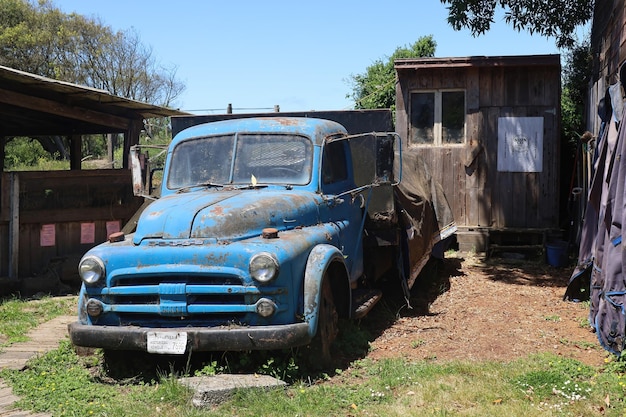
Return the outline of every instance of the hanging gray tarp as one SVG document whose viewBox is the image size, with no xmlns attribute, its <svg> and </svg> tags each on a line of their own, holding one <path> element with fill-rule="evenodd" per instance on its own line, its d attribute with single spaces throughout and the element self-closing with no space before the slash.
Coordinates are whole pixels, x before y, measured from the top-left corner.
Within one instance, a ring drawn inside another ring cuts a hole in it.
<svg viewBox="0 0 626 417">
<path fill-rule="evenodd" d="M 600 142 L 598 158 L 587 205 L 579 253 L 579 262 L 573 274 L 565 294 L 565 299 L 584 299 L 585 285 L 585 278 L 589 278 L 590 322 L 595 330 L 600 343 L 605 349 L 620 356 L 624 349 L 626 340 L 626 284 L 624 277 L 626 258 L 622 244 L 625 231 L 622 227 L 626 218 L 625 206 L 626 202 L 625 188 L 626 170 L 626 127 L 622 121 L 617 128 L 617 119 L 625 120 L 621 115 L 609 121 Z"/>
</svg>

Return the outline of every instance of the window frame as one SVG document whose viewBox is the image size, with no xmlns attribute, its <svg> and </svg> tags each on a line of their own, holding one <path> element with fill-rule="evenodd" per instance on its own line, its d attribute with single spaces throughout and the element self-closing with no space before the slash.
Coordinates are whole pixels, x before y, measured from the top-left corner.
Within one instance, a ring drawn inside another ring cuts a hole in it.
<svg viewBox="0 0 626 417">
<path fill-rule="evenodd" d="M 447 146 L 464 146 L 467 140 L 467 90 L 462 88 L 447 88 L 443 89 L 427 89 L 411 90 L 409 93 L 409 111 L 407 119 L 408 127 L 408 145 L 411 147 L 429 146 L 430 147 L 436 146 L 440 147 Z M 461 142 L 447 143 L 443 142 L 443 104 L 442 95 L 449 92 L 462 92 L 464 97 L 463 137 Z M 413 94 L 427 94 L 430 93 L 434 94 L 433 143 L 419 143 L 414 140 L 413 111 Z"/>
</svg>

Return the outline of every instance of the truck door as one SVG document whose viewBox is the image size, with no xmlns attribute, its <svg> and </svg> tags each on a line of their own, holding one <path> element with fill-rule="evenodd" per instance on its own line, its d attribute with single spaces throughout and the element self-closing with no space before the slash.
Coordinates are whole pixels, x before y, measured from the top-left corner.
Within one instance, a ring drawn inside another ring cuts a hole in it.
<svg viewBox="0 0 626 417">
<path fill-rule="evenodd" d="M 345 260 L 351 275 L 351 279 L 356 279 L 362 275 L 363 271 L 362 231 L 364 211 L 364 200 L 359 194 L 355 198 L 347 192 L 356 188 L 349 146 L 347 141 L 339 140 L 326 143 L 323 148 L 321 183 L 322 192 L 328 199 L 330 221 L 334 222 L 340 229 L 340 241 L 338 246 L 346 256 Z M 342 194 L 336 198 L 333 197 Z"/>
</svg>

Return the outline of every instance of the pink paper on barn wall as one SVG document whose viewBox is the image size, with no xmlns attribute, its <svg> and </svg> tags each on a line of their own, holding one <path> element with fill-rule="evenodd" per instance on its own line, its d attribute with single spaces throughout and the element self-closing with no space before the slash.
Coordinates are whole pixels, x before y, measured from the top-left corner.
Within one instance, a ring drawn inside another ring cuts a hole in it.
<svg viewBox="0 0 626 417">
<path fill-rule="evenodd" d="M 40 246 L 45 247 L 55 246 L 55 224 L 45 224 L 41 226 L 40 233 Z"/>
<path fill-rule="evenodd" d="M 107 237 L 109 236 L 113 233 L 119 232 L 120 230 L 120 222 L 119 220 L 115 220 L 113 221 L 107 221 L 106 224 L 106 233 Z"/>
<path fill-rule="evenodd" d="M 81 228 L 80 243 L 83 244 L 90 244 L 95 243 L 95 223 L 81 223 Z"/>
</svg>

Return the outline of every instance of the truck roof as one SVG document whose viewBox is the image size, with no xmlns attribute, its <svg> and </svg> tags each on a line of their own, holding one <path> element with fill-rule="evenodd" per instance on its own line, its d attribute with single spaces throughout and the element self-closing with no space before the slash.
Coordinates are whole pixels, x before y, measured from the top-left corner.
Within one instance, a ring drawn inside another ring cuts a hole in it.
<svg viewBox="0 0 626 417">
<path fill-rule="evenodd" d="M 180 132 L 174 137 L 173 142 L 177 142 L 183 140 L 195 137 L 230 133 L 235 132 L 259 133 L 264 132 L 280 132 L 306 135 L 311 137 L 316 145 L 321 145 L 323 139 L 329 135 L 336 134 L 347 134 L 346 129 L 339 123 L 325 119 L 298 117 L 255 117 L 251 118 L 245 118 L 233 119 L 201 124 L 185 129 Z"/>
</svg>

